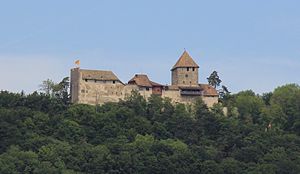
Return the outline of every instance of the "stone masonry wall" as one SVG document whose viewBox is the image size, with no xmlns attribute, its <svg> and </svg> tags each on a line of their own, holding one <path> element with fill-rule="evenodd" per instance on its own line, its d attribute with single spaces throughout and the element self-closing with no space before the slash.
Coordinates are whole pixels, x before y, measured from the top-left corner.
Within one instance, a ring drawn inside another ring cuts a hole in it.
<svg viewBox="0 0 300 174">
<path fill-rule="evenodd" d="M 198 85 L 198 68 L 177 68 L 172 71 L 172 85 L 187 86 L 193 85 L 192 86 Z"/>
<path fill-rule="evenodd" d="M 125 99 L 126 95 L 131 95 L 132 90 L 136 90 L 146 99 L 150 97 L 152 93 L 152 89 L 148 89 L 141 87 L 136 86 L 138 85 L 125 85 L 118 81 L 112 82 L 114 81 L 104 81 L 106 82 L 99 81 L 95 82 L 94 80 L 83 80 L 81 75 L 80 70 L 75 68 L 71 70 L 71 101 L 74 103 L 79 103 L 96 105 L 97 104 L 101 105 L 107 102 L 117 102 L 121 99 Z M 173 103 L 179 103 L 190 104 L 192 103 L 201 96 L 181 96 L 180 90 L 163 90 L 161 97 L 167 97 L 171 99 Z M 212 107 L 214 103 L 218 103 L 218 97 L 210 97 L 202 96 L 203 101 L 206 103 L 208 107 Z"/>
</svg>

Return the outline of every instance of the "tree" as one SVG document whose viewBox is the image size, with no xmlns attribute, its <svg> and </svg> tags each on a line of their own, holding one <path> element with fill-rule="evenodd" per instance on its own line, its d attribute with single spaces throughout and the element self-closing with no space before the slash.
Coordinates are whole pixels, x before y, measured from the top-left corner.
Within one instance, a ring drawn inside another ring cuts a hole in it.
<svg viewBox="0 0 300 174">
<path fill-rule="evenodd" d="M 289 84 L 276 88 L 274 91 L 270 101 L 271 105 L 277 105 L 280 107 L 287 117 L 285 128 L 287 130 L 293 130 L 293 126 L 294 128 L 298 127 L 293 125 L 300 120 L 300 86 L 296 84 Z"/>
<path fill-rule="evenodd" d="M 62 103 L 68 104 L 70 101 L 69 89 L 70 87 L 69 77 L 66 77 L 62 79 L 62 81 L 57 84 L 56 83 L 53 87 L 53 90 L 54 96 L 62 100 L 64 102 Z"/>
<path fill-rule="evenodd" d="M 220 98 L 224 98 L 225 95 L 229 95 L 231 93 L 226 86 L 222 85 L 222 89 L 219 90 L 219 94 Z"/>
<path fill-rule="evenodd" d="M 222 81 L 219 77 L 218 73 L 216 72 L 218 71 L 213 71 L 209 77 L 207 79 L 209 84 L 215 88 L 219 86 Z"/>
<path fill-rule="evenodd" d="M 240 112 L 240 118 L 243 120 L 250 122 L 257 123 L 260 121 L 261 121 L 261 115 L 260 115 L 264 106 L 264 102 L 260 97 L 256 96 L 254 92 L 250 90 L 248 91 L 243 91 L 237 94 L 236 101 L 236 106 L 238 109 L 239 114 Z"/>
<path fill-rule="evenodd" d="M 53 92 L 55 84 L 54 81 L 50 80 L 52 79 L 46 79 L 48 80 L 44 80 L 42 83 L 41 85 L 40 83 L 40 90 L 44 92 L 46 95 L 50 96 Z"/>
<path fill-rule="evenodd" d="M 55 98 L 59 99 L 65 104 L 69 104 L 70 102 L 70 97 L 69 90 L 70 86 L 69 77 L 64 77 L 61 82 L 57 83 L 56 83 L 50 79 L 44 80 L 40 86 L 40 90 L 48 96 L 52 97 L 50 98 Z"/>
</svg>

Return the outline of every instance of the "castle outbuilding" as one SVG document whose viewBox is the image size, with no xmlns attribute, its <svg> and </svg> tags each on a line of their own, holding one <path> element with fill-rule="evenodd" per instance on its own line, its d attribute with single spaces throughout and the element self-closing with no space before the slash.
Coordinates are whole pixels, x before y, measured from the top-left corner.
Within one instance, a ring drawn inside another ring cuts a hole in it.
<svg viewBox="0 0 300 174">
<path fill-rule="evenodd" d="M 192 104 L 197 98 L 201 97 L 208 107 L 212 107 L 214 103 L 218 103 L 218 93 L 215 88 L 207 84 L 199 84 L 198 79 L 198 71 L 199 67 L 188 53 L 184 51 L 180 58 L 172 68 L 171 71 L 172 72 L 171 85 L 162 85 L 152 81 L 144 74 L 137 74 L 125 84 L 111 71 L 95 70 L 88 70 L 77 68 L 71 69 L 71 101 L 74 103 L 82 103 L 95 105 L 98 104 L 103 104 L 107 102 L 117 102 L 126 96 L 131 94 L 132 90 L 136 90 L 146 99 L 152 95 L 157 95 L 170 98 L 175 103 Z"/>
</svg>

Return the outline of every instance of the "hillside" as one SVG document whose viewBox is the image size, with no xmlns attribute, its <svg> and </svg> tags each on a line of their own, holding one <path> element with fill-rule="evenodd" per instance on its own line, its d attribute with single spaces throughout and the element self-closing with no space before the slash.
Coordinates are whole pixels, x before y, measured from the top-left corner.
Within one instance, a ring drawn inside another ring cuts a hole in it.
<svg viewBox="0 0 300 174">
<path fill-rule="evenodd" d="M 101 106 L 79 105 L 70 105 L 59 98 L 40 93 L 35 93 L 28 95 L 13 93 L 4 91 L 0 92 L 0 174 L 25 173 L 63 173 L 67 174 L 80 173 L 147 173 L 151 174 L 160 173 L 228 173 L 271 174 L 275 173 L 286 174 L 300 173 L 300 87 L 294 83 L 276 88 L 273 92 L 262 95 L 258 95 L 251 91 L 245 91 L 232 95 L 226 95 L 221 99 L 222 105 L 228 107 L 228 115 L 224 116 L 221 105 L 217 105 L 210 110 L 199 100 L 194 106 L 186 107 L 181 104 L 172 105 L 170 101 L 153 95 L 147 102 L 138 94 L 134 93 L 124 101 L 117 103 L 108 103 Z"/>
</svg>

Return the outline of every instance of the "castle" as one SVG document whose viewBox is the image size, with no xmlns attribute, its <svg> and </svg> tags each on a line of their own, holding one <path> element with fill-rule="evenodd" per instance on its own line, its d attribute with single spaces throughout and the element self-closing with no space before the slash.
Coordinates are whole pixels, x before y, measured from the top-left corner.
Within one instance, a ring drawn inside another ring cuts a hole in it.
<svg viewBox="0 0 300 174">
<path fill-rule="evenodd" d="M 71 99 L 72 103 L 80 103 L 96 105 L 97 104 L 101 105 L 107 102 L 117 102 L 121 99 L 125 99 L 125 96 L 130 95 L 133 90 L 135 90 L 146 99 L 152 95 L 157 95 L 170 98 L 175 103 L 192 104 L 197 98 L 201 97 L 208 107 L 212 107 L 214 103 L 218 103 L 218 93 L 215 88 L 207 84 L 199 84 L 198 79 L 198 71 L 199 67 L 187 52 L 185 50 L 175 65 L 171 68 L 172 76 L 172 81 L 171 85 L 162 85 L 152 81 L 144 74 L 137 74 L 126 84 L 121 81 L 112 71 L 94 70 L 88 70 L 77 68 L 71 69 Z"/>
</svg>

